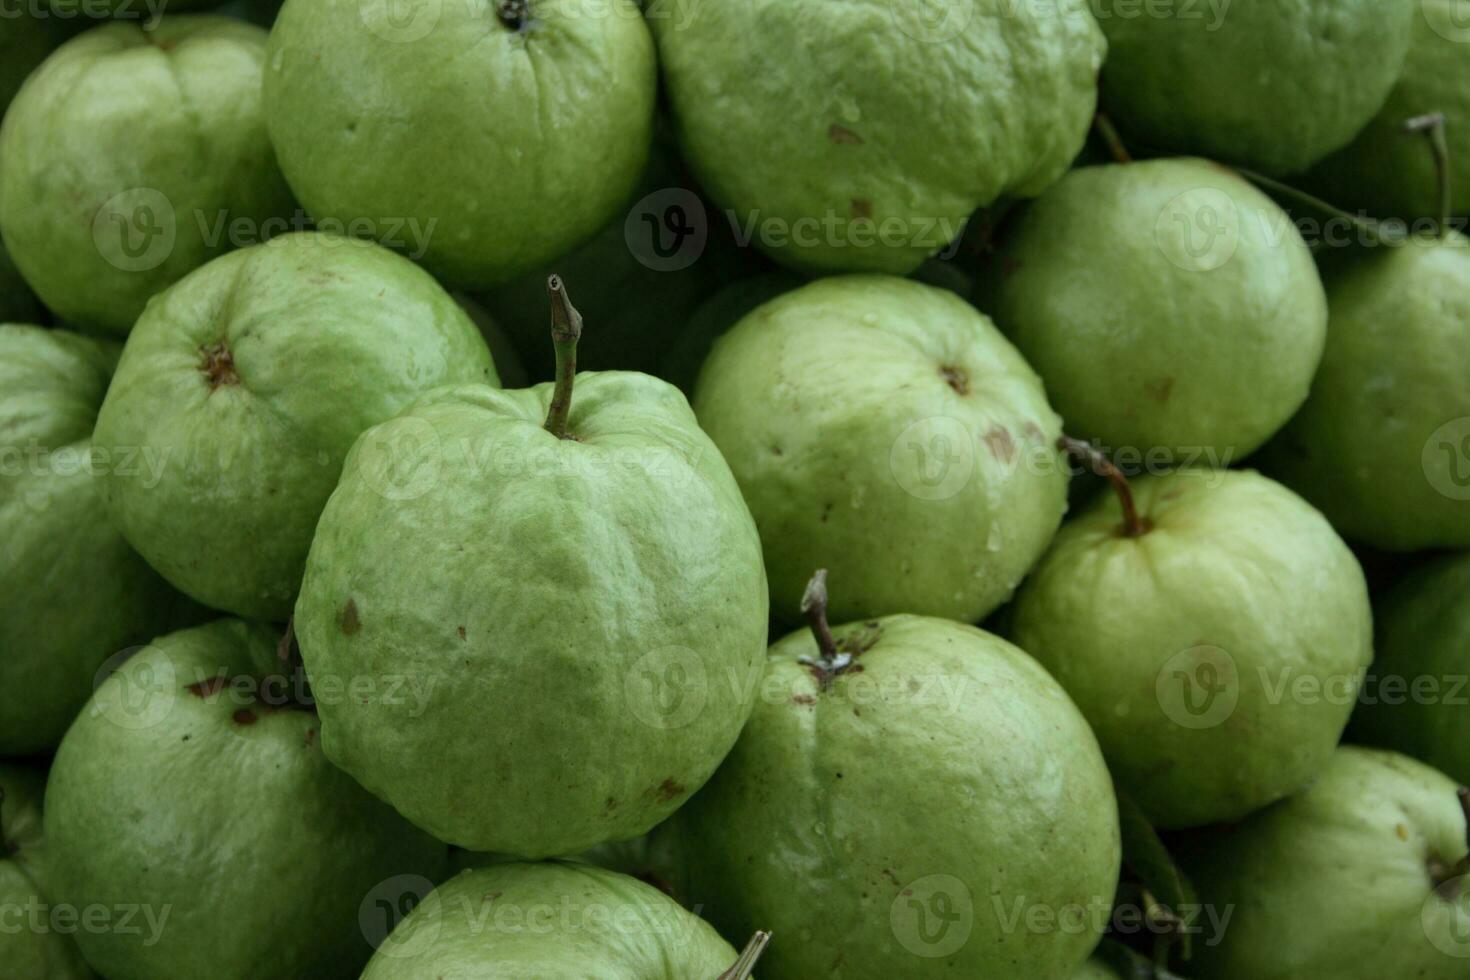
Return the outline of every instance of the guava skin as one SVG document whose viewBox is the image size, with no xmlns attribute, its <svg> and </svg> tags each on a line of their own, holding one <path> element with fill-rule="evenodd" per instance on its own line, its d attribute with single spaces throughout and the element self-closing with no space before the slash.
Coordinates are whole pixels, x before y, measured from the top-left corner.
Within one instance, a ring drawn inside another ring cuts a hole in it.
<svg viewBox="0 0 1470 980">
<path fill-rule="evenodd" d="M 117 358 L 117 346 L 66 331 L 3 323 L 0 334 L 0 449 L 8 463 L 0 474 L 0 755 L 28 755 L 53 749 L 91 692 L 95 673 L 107 657 L 170 626 L 186 613 L 186 603 L 143 561 L 106 517 L 96 460 L 91 455 L 93 426 Z M 130 461 L 113 457 L 102 462 L 127 468 Z"/>
<path fill-rule="evenodd" d="M 398 874 L 434 878 L 443 870 L 447 848 L 414 828 L 328 762 L 321 749 L 316 714 L 283 702 L 280 670 L 274 633 L 262 625 L 222 620 L 157 639 L 102 684 L 59 748 L 48 783 L 45 825 L 54 899 L 77 907 L 130 905 L 153 911 L 157 928 L 117 929 L 79 931 L 77 941 L 91 966 L 112 980 L 149 980 L 182 977 L 256 978 L 267 976 L 355 977 L 372 952 L 357 921 L 359 907 L 374 887 Z"/>
<path fill-rule="evenodd" d="M 760 529 L 775 611 L 782 620 L 793 621 L 806 581 L 816 567 L 831 570 L 832 616 L 837 621 L 907 611 L 975 622 L 1005 601 L 1055 533 L 1064 510 L 1068 474 L 1054 447 L 1062 427 L 1032 369 L 987 318 L 949 291 L 882 275 L 824 278 L 782 295 L 748 314 L 717 341 L 696 383 L 695 409 L 701 424 L 728 460 Z"/>
<path fill-rule="evenodd" d="M 96 443 L 117 453 L 140 447 L 153 466 L 109 473 L 104 484 L 108 508 L 123 534 L 163 576 L 184 592 L 208 606 L 262 619 L 283 621 L 291 611 L 318 516 L 337 482 L 345 454 L 362 431 L 391 417 L 420 394 L 440 385 L 471 381 L 499 384 L 492 361 L 478 328 L 440 285 L 409 261 L 368 241 L 301 232 L 224 256 L 190 275 L 151 303 L 129 339 L 98 419 Z"/>
<path fill-rule="evenodd" d="M 1102 73 L 1103 103 L 1126 137 L 1159 150 L 1203 155 L 1282 175 L 1297 174 L 1349 143 L 1383 106 L 1404 67 L 1410 41 L 1414 0 L 1231 0 L 1226 4 L 1172 5 L 1164 14 L 1130 0 L 1099 0 L 1094 8 L 1110 47 Z"/>
<path fill-rule="evenodd" d="M 868 271 L 905 275 L 960 234 L 970 214 L 1005 193 L 1034 196 L 1063 174 L 1082 146 L 1096 105 L 1096 76 L 1107 46 L 1084 0 L 1041 5 L 971 0 L 947 6 L 943 25 L 925 23 L 913 6 L 874 0 L 791 3 L 784 0 L 741 0 L 650 12 L 665 84 L 689 163 L 715 201 L 744 229 L 755 223 L 754 244 L 783 264 L 813 272 Z M 785 235 L 762 234 L 760 224 L 774 219 Z"/>
<path fill-rule="evenodd" d="M 1378 217 L 1398 217 L 1409 221 L 1439 215 L 1438 182 L 1433 157 L 1422 139 L 1406 138 L 1403 127 L 1406 120 L 1438 111 L 1446 116 L 1445 134 L 1452 161 L 1452 198 L 1456 214 L 1470 214 L 1470 170 L 1463 164 L 1470 159 L 1470 59 L 1465 58 L 1465 46 L 1470 37 L 1460 19 L 1458 0 L 1421 0 L 1413 5 L 1413 33 L 1404 71 L 1382 109 L 1351 144 L 1324 160 L 1309 175 L 1315 191 L 1342 207 L 1361 208 Z"/>
<path fill-rule="evenodd" d="M 51 927 L 51 907 L 46 896 L 46 850 L 42 830 L 42 801 L 45 783 L 44 773 L 28 766 L 0 763 L 0 788 L 5 794 L 0 806 L 0 830 L 7 850 L 0 850 L 0 907 L 8 910 L 6 929 L 0 929 L 0 961 L 8 976 L 30 980 L 87 980 L 93 976 L 70 937 Z"/>
<path fill-rule="evenodd" d="M 674 384 L 692 398 L 700 371 L 715 342 L 734 325 L 755 309 L 785 292 L 803 285 L 806 279 L 786 271 L 780 270 L 737 280 L 726 285 L 697 306 L 689 316 L 676 340 L 670 345 L 661 361 L 659 375 Z"/>
<path fill-rule="evenodd" d="M 714 980 L 734 964 L 738 954 L 712 927 L 656 889 L 630 877 L 583 864 L 554 861 L 541 864 L 507 863 L 459 874 L 435 890 L 400 923 L 369 964 L 361 980 L 431 980 L 454 977 L 554 980 L 582 980 L 589 977 L 610 980 Z"/>
<path fill-rule="evenodd" d="M 1319 773 L 1339 741 L 1371 656 L 1371 613 L 1365 580 L 1354 556 L 1317 511 L 1285 488 L 1252 471 L 1179 470 L 1132 481 L 1134 496 L 1149 530 L 1135 538 L 1123 535 L 1121 506 L 1110 492 L 1066 523 L 1016 599 L 1010 627 L 1013 640 L 1051 671 L 1091 723 L 1115 777 L 1158 827 L 1179 828 L 1237 819 L 1302 787 Z M 1222 697 L 1218 716 L 1207 714 Z M 1315 682 L 1315 694 L 1297 693 Z"/>
<path fill-rule="evenodd" d="M 1036 662 L 1008 642 L 972 627 L 934 618 L 900 615 L 833 628 L 839 651 L 852 653 L 857 666 L 835 676 L 826 690 L 804 659 L 818 657 L 816 641 L 803 629 L 772 645 L 755 713 L 720 772 L 655 836 L 672 835 L 682 843 L 690 896 L 727 937 L 765 928 L 789 941 L 772 943 L 759 965 L 766 980 L 970 977 L 1070 978 L 1099 940 L 1092 928 L 1042 931 L 1006 924 L 1015 907 L 1109 909 L 1121 861 L 1115 793 L 1095 740 L 1067 695 Z M 952 948 L 939 946 L 902 903 L 916 893 L 947 896 L 950 913 L 973 912 L 951 926 L 969 934 Z M 927 893 L 925 883 L 944 883 L 939 893 Z"/>
<path fill-rule="evenodd" d="M 1072 980 L 1119 980 L 1117 973 L 1095 958 L 1087 960 L 1073 975 Z"/>
<path fill-rule="evenodd" d="M 504 283 L 572 249 L 609 221 L 630 193 L 647 157 L 652 134 L 657 80 L 652 39 L 633 0 L 586 5 L 574 0 L 528 0 L 529 14 L 519 29 L 501 21 L 499 0 L 452 3 L 418 0 L 395 6 L 361 5 L 355 0 L 287 0 L 272 30 L 264 92 L 271 137 L 290 185 L 315 219 L 373 223 L 375 237 L 402 237 L 404 219 L 415 219 L 423 233 L 421 263 L 442 280 L 467 289 Z"/>
<path fill-rule="evenodd" d="M 1308 790 L 1258 813 L 1237 827 L 1205 831 L 1181 844 L 1176 853 L 1204 903 L 1233 910 L 1222 940 L 1216 946 L 1196 942 L 1190 972 L 1203 980 L 1307 980 L 1324 977 L 1359 980 L 1392 976 L 1442 980 L 1465 977 L 1465 959 L 1446 950 L 1461 950 L 1470 921 L 1470 900 L 1439 897 L 1429 867 L 1431 860 L 1452 865 L 1466 854 L 1466 820 L 1456 799 L 1456 784 L 1436 770 L 1396 753 L 1345 746 L 1337 751 Z M 1303 909 L 1316 912 L 1303 921 Z"/>
<path fill-rule="evenodd" d="M 1030 206 L 990 263 L 992 303 L 981 303 L 1039 373 L 1070 435 L 1104 445 L 1225 466 L 1251 453 L 1282 427 L 1305 400 L 1325 344 L 1328 305 L 1311 253 L 1282 208 L 1233 172 L 1202 159 L 1174 159 L 1074 169 Z"/>
<path fill-rule="evenodd" d="M 1460 554 L 1439 559 L 1406 575 L 1381 597 L 1376 608 L 1376 658 L 1372 669 L 1377 685 L 1374 698 L 1359 705 L 1349 731 L 1354 740 L 1400 751 L 1436 768 L 1462 783 L 1470 784 L 1470 715 L 1463 709 L 1464 679 L 1470 672 L 1470 555 Z"/>
<path fill-rule="evenodd" d="M 256 26 L 221 17 L 179 15 L 149 25 L 115 22 L 91 29 L 56 50 L 31 77 L 12 104 L 0 129 L 0 230 L 15 263 L 42 301 L 65 322 L 122 335 L 129 331 L 150 297 L 232 246 L 232 224 L 260 231 L 269 219 L 289 216 L 295 207 L 266 136 L 260 92 L 267 33 Z"/>
<path fill-rule="evenodd" d="M 647 832 L 705 782 L 734 742 L 751 709 L 768 626 L 767 591 L 756 530 L 732 476 L 675 388 L 644 374 L 613 372 L 578 374 L 569 417 L 572 438 L 559 439 L 543 427 L 553 386 L 505 392 L 474 384 L 434 392 L 357 441 L 317 528 L 294 621 L 310 676 L 398 678 L 430 694 L 422 711 L 405 704 L 347 702 L 323 706 L 323 746 L 334 761 L 420 826 L 456 846 L 532 858 L 564 855 Z"/>
<path fill-rule="evenodd" d="M 1454 232 L 1442 241 L 1416 239 L 1405 245 L 1375 248 L 1332 258 L 1323 265 L 1330 311 L 1327 347 L 1306 404 L 1262 456 L 1262 466 L 1318 506 L 1345 537 L 1390 552 L 1470 547 L 1470 505 L 1464 494 L 1470 468 L 1464 442 L 1470 409 L 1470 342 L 1470 240 Z"/>
</svg>

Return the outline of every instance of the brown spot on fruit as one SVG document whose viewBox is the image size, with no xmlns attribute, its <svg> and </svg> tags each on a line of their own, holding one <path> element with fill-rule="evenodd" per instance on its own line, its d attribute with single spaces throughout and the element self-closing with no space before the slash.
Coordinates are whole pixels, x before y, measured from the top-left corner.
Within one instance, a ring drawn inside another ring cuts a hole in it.
<svg viewBox="0 0 1470 980">
<path fill-rule="evenodd" d="M 850 216 L 855 219 L 864 219 L 871 218 L 873 209 L 871 201 L 861 198 L 853 198 L 850 202 Z"/>
<path fill-rule="evenodd" d="M 992 455 L 1001 462 L 1009 463 L 1015 458 L 1016 452 L 1015 443 L 1009 431 L 1004 427 L 996 425 L 986 432 L 983 438 Z"/>
<path fill-rule="evenodd" d="M 224 675 L 220 675 L 188 685 L 184 688 L 189 693 L 202 699 L 216 695 L 227 685 L 227 679 Z"/>
<path fill-rule="evenodd" d="M 1396 834 L 1400 840 L 1407 841 L 1409 838 L 1407 827 L 1403 824 L 1397 824 L 1395 830 L 1396 830 Z"/>
<path fill-rule="evenodd" d="M 232 716 L 234 722 L 241 725 L 249 725 L 254 724 L 257 720 L 257 716 L 254 711 L 248 708 L 242 708 L 235 711 Z"/>
<path fill-rule="evenodd" d="M 202 360 L 198 368 L 205 376 L 211 392 L 225 385 L 235 385 L 240 383 L 240 378 L 231 352 L 223 340 L 218 343 L 200 348 Z"/>
<path fill-rule="evenodd" d="M 797 694 L 792 697 L 792 701 L 797 704 L 804 705 L 814 705 L 816 700 L 812 695 L 804 694 Z"/>
<path fill-rule="evenodd" d="M 666 803 L 678 798 L 686 792 L 683 786 L 670 778 L 665 780 L 653 791 L 656 800 L 661 803 Z"/>
<path fill-rule="evenodd" d="M 354 599 L 350 598 L 338 614 L 337 620 L 339 628 L 344 635 L 351 636 L 357 634 L 361 628 L 359 613 Z"/>
<path fill-rule="evenodd" d="M 940 368 L 940 374 L 951 388 L 958 394 L 962 396 L 968 394 L 970 390 L 970 380 L 968 375 L 962 368 L 943 364 Z"/>
<path fill-rule="evenodd" d="M 1175 381 L 1174 377 L 1167 377 L 1160 380 L 1146 383 L 1144 387 L 1147 394 L 1160 404 L 1167 403 L 1171 396 Z"/>
<path fill-rule="evenodd" d="M 459 626 L 457 629 L 457 634 L 461 640 L 465 640 L 467 636 L 466 630 L 466 626 Z"/>
<path fill-rule="evenodd" d="M 619 804 L 617 800 L 612 797 L 608 797 L 605 802 L 605 812 L 611 812 L 616 809 Z"/>
<path fill-rule="evenodd" d="M 843 145 L 861 145 L 865 142 L 857 133 L 837 123 L 832 123 L 829 127 L 827 136 L 831 142 Z"/>
</svg>

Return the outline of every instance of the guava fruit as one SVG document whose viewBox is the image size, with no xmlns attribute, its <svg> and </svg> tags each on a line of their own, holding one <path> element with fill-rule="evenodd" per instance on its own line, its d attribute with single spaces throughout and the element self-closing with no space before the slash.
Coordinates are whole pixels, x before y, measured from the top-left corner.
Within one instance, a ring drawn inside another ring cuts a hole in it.
<svg viewBox="0 0 1470 980">
<path fill-rule="evenodd" d="M 415 248 L 415 258 L 441 279 L 459 287 L 487 287 L 507 281 L 581 244 L 609 220 L 632 188 L 649 152 L 655 104 L 656 72 L 653 42 L 633 0 L 611 0 L 590 5 L 574 0 L 472 0 L 466 3 L 414 0 L 401 4 L 361 4 L 355 0 L 287 0 L 272 28 L 264 92 L 271 138 L 290 186 L 314 217 L 358 227 L 364 236 Z"/>
<path fill-rule="evenodd" d="M 1121 861 L 1117 801 L 1096 740 L 1064 691 L 1033 659 L 1001 638 L 955 621 L 903 614 L 828 627 L 820 571 L 806 593 L 813 629 L 790 634 L 770 647 L 756 710 L 722 769 L 655 836 L 671 835 L 688 874 L 688 895 L 727 937 L 767 927 L 775 938 L 760 967 L 765 980 L 967 977 L 1069 978 L 1096 945 L 1113 898 Z"/>
<path fill-rule="evenodd" d="M 413 980 L 432 977 L 578 978 L 589 977 L 610 980 L 717 980 L 737 961 L 736 951 L 708 924 L 654 888 L 627 876 L 584 864 L 558 861 L 543 863 L 510 862 L 461 873 L 440 886 L 407 915 L 379 949 L 363 975 L 363 980 Z"/>
<path fill-rule="evenodd" d="M 1095 0 L 1094 9 L 1110 48 L 1102 73 L 1103 102 L 1112 118 L 1131 139 L 1161 150 L 1207 156 L 1277 174 L 1296 174 L 1349 143 L 1383 106 L 1404 67 L 1410 41 L 1414 0 L 1231 0 L 1207 3 L 1141 4 L 1131 0 Z"/>
<path fill-rule="evenodd" d="M 1229 169 L 1198 159 L 1170 159 L 1075 169 L 1034 202 L 1017 221 L 989 264 L 991 302 L 981 303 L 1039 373 L 1071 435 L 1169 460 L 1227 465 L 1252 452 L 1284 424 L 1305 400 L 1324 347 L 1328 308 L 1313 258 L 1286 211 Z"/>
<path fill-rule="evenodd" d="M 69 922 L 56 916 L 47 896 L 46 850 L 42 829 L 42 801 L 45 783 L 45 773 L 28 766 L 0 763 L 0 909 L 6 910 L 5 928 L 0 929 L 0 960 L 6 975 L 24 980 L 87 980 L 92 976 L 69 934 Z"/>
<path fill-rule="evenodd" d="M 775 611 L 783 620 L 794 620 L 803 585 L 814 567 L 828 567 L 833 579 L 834 618 L 844 620 L 906 611 L 975 622 L 1005 601 L 1055 533 L 1064 509 L 1068 474 L 1054 447 L 1061 425 L 1032 369 L 984 315 L 948 291 L 891 276 L 846 276 L 821 279 L 779 296 L 752 311 L 716 342 L 696 384 L 694 405 L 701 424 L 728 460 L 760 529 Z"/>
<path fill-rule="evenodd" d="M 1095 958 L 1086 961 L 1074 972 L 1072 980 L 1118 980 L 1118 974 Z"/>
<path fill-rule="evenodd" d="M 739 279 L 728 284 L 711 295 L 692 311 L 677 338 L 668 348 L 660 362 L 659 375 L 692 397 L 700 370 L 717 340 L 754 309 L 784 293 L 805 284 L 806 279 L 783 270 Z"/>
<path fill-rule="evenodd" d="M 768 625 L 766 588 L 757 533 L 730 471 L 674 387 L 633 372 L 585 373 L 572 378 L 581 320 L 556 277 L 550 279 L 558 382 L 510 392 L 466 384 L 431 393 L 359 438 L 317 526 L 294 619 L 303 657 L 315 685 L 321 677 L 367 678 L 386 685 L 396 678 L 433 693 L 422 708 L 386 702 L 323 704 L 323 745 L 331 759 L 421 827 L 458 847 L 535 858 L 573 854 L 603 842 L 636 837 L 670 814 L 709 777 L 734 742 L 753 705 L 752 674 L 758 671 Z"/>
<path fill-rule="evenodd" d="M 1470 691 L 1470 554 L 1444 556 L 1407 574 L 1380 598 L 1376 606 L 1376 658 L 1372 668 L 1373 683 L 1356 712 L 1349 733 L 1355 740 L 1403 752 L 1464 783 L 1470 783 L 1470 716 L 1464 709 Z"/>
<path fill-rule="evenodd" d="M 1453 781 L 1432 768 L 1396 753 L 1346 746 L 1336 751 L 1307 791 L 1269 807 L 1236 826 L 1213 829 L 1191 836 L 1175 850 L 1199 890 L 1200 901 L 1233 913 L 1219 943 L 1196 943 L 1189 974 L 1204 980 L 1306 980 L 1323 977 L 1356 980 L 1394 976 L 1442 980 L 1464 977 L 1470 930 L 1470 896 L 1466 890 L 1466 818 Z"/>
<path fill-rule="evenodd" d="M 393 415 L 425 390 L 457 382 L 499 383 L 480 331 L 447 292 L 412 262 L 370 242 L 312 232 L 286 235 L 221 257 L 186 277 L 151 303 L 127 343 L 98 419 L 96 444 L 116 454 L 136 449 L 159 462 L 146 472 L 109 472 L 104 485 L 109 510 L 123 534 L 163 576 L 185 593 L 212 607 L 264 619 L 285 620 L 292 608 L 316 521 L 336 482 L 347 451 L 361 432 Z"/>
<path fill-rule="evenodd" d="M 1186 469 L 1135 479 L 1120 499 L 1108 493 L 1065 524 L 1017 597 L 1010 625 L 1012 639 L 1051 671 L 1093 726 L 1116 780 L 1157 826 L 1176 828 L 1237 819 L 1303 787 L 1318 774 L 1340 739 L 1371 656 L 1371 611 L 1364 577 L 1354 556 L 1319 513 L 1289 490 L 1253 471 Z"/>
<path fill-rule="evenodd" d="M 11 106 L 0 129 L 0 231 L 17 267 L 43 302 L 65 322 L 118 334 L 127 334 L 149 298 L 205 262 L 239 244 L 263 240 L 272 218 L 283 222 L 294 206 L 267 139 L 259 94 L 267 34 L 259 28 L 226 17 L 180 16 L 147 23 L 115 22 L 91 29 L 60 47 L 38 68 Z"/>
<path fill-rule="evenodd" d="M 1402 243 L 1329 256 L 1323 266 L 1330 312 L 1327 345 L 1307 403 L 1264 453 L 1262 465 L 1319 507 L 1345 537 L 1391 552 L 1470 546 L 1470 387 L 1463 382 L 1470 373 L 1470 239 L 1453 232 L 1441 239 L 1416 237 Z"/>
<path fill-rule="evenodd" d="M 45 314 L 11 260 L 8 253 L 0 241 L 0 323 L 42 323 Z"/>
<path fill-rule="evenodd" d="M 1338 204 L 1363 209 L 1381 218 L 1396 217 L 1409 221 L 1437 216 L 1436 176 L 1432 159 L 1423 152 L 1422 141 L 1405 135 L 1404 123 L 1411 118 L 1437 112 L 1446 115 L 1446 136 L 1452 157 L 1463 164 L 1453 173 L 1453 197 L 1460 215 L 1470 210 L 1470 171 L 1462 166 L 1470 157 L 1470 60 L 1465 57 L 1470 28 L 1461 11 L 1460 0 L 1421 0 L 1413 5 L 1411 43 L 1403 72 L 1382 109 L 1351 144 L 1322 161 L 1308 176 L 1313 187 Z"/>
<path fill-rule="evenodd" d="M 108 657 L 189 615 L 187 605 L 129 546 L 107 518 L 100 483 L 110 471 L 148 472 L 149 459 L 134 453 L 111 453 L 93 447 L 92 429 L 117 358 L 116 344 L 88 339 L 68 331 L 0 323 L 0 755 L 27 755 L 53 749 L 91 692 L 95 673 Z"/>
<path fill-rule="evenodd" d="M 11 101 L 27 77 L 63 39 L 52 18 L 37 15 L 21 7 L 7 8 L 4 20 L 0 25 L 0 117 L 4 114 Z"/>
<path fill-rule="evenodd" d="M 328 762 L 319 743 L 319 720 L 277 658 L 277 637 L 265 626 L 228 618 L 156 639 L 101 684 L 57 752 L 48 784 L 45 827 L 54 900 L 79 908 L 136 909 L 132 929 L 81 930 L 76 942 L 95 970 L 117 980 L 188 977 L 251 978 L 270 976 L 355 977 L 372 952 L 359 921 L 359 909 L 382 884 L 399 875 L 435 879 L 446 860 L 446 847 L 416 829 Z M 319 703 L 345 694 L 315 690 Z"/>
<path fill-rule="evenodd" d="M 1084 0 L 1039 4 L 968 0 L 943 5 L 939 18 L 917 4 L 870 0 L 792 4 L 783 0 L 734 0 L 720 3 L 654 5 L 647 14 L 658 42 L 663 78 L 688 161 L 704 187 L 748 240 L 783 264 L 816 272 L 861 271 L 906 274 L 960 235 L 970 214 L 1005 193 L 1034 196 L 1063 174 L 1082 146 L 1096 104 L 1096 76 L 1107 45 Z"/>
</svg>

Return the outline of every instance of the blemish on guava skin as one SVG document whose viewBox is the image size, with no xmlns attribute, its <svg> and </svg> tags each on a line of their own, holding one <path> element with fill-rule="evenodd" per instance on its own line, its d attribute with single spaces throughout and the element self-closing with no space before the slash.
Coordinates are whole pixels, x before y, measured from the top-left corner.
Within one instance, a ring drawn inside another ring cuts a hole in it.
<svg viewBox="0 0 1470 980">
<path fill-rule="evenodd" d="M 1007 463 L 1011 462 L 1016 454 L 1015 443 L 1010 433 L 1006 428 L 997 425 L 992 427 L 983 437 L 986 444 L 991 453 L 997 460 Z"/>
<path fill-rule="evenodd" d="M 666 803 L 685 795 L 686 789 L 671 778 L 663 781 L 653 792 L 656 800 L 661 803 Z"/>
<path fill-rule="evenodd" d="M 344 635 L 351 636 L 356 634 L 361 630 L 361 625 L 358 610 L 354 599 L 350 598 L 338 614 L 337 621 L 339 628 Z"/>
<path fill-rule="evenodd" d="M 1175 381 L 1174 377 L 1167 377 L 1158 381 L 1146 383 L 1144 387 L 1148 395 L 1161 404 L 1167 403 L 1171 396 Z"/>
<path fill-rule="evenodd" d="M 870 200 L 859 198 L 853 198 L 850 202 L 850 216 L 855 219 L 862 219 L 871 218 L 873 207 Z"/>
<path fill-rule="evenodd" d="M 254 711 L 248 708 L 242 708 L 235 711 L 232 716 L 233 721 L 240 725 L 253 725 L 258 719 Z"/>
<path fill-rule="evenodd" d="M 531 22 L 530 4 L 529 0 L 498 0 L 496 7 L 496 16 L 500 23 L 508 29 L 517 33 L 524 33 L 528 28 Z"/>
<path fill-rule="evenodd" d="M 804 705 L 811 705 L 815 704 L 816 700 L 812 695 L 806 694 L 795 694 L 792 698 L 793 703 Z"/>
<path fill-rule="evenodd" d="M 235 385 L 241 383 L 232 353 L 223 340 L 215 344 L 201 347 L 200 352 L 203 358 L 198 369 L 204 374 L 211 391 L 217 390 L 223 385 Z"/>
<path fill-rule="evenodd" d="M 832 123 L 829 127 L 827 135 L 831 142 L 843 145 L 863 145 L 865 141 L 855 132 L 837 123 Z"/>
<path fill-rule="evenodd" d="M 962 396 L 966 395 L 970 392 L 969 376 L 963 369 L 949 365 L 941 365 L 939 372 L 949 386 L 958 394 Z"/>
<path fill-rule="evenodd" d="M 617 800 L 612 797 L 607 797 L 605 804 L 605 812 L 611 812 L 616 809 L 619 804 Z"/>
<path fill-rule="evenodd" d="M 226 676 L 220 675 L 193 683 L 184 687 L 187 692 L 201 699 L 216 695 L 226 686 L 227 680 Z"/>
<path fill-rule="evenodd" d="M 457 627 L 457 634 L 461 640 L 466 640 L 467 636 L 466 627 L 461 625 L 462 626 Z"/>
</svg>

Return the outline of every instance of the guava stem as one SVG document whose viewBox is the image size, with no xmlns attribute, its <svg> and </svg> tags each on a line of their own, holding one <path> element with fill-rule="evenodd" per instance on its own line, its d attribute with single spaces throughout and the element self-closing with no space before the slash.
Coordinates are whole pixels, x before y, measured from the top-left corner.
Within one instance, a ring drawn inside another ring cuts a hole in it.
<svg viewBox="0 0 1470 980">
<path fill-rule="evenodd" d="M 1439 231 L 1441 239 L 1448 233 L 1452 215 L 1452 176 L 1451 157 L 1446 136 L 1446 120 L 1442 111 L 1410 118 L 1404 125 L 1405 132 L 1422 134 L 1427 138 L 1434 158 L 1438 182 Z"/>
<path fill-rule="evenodd" d="M 558 275 L 554 274 L 547 278 L 547 290 L 551 308 L 551 332 L 555 353 L 555 384 L 544 427 L 559 439 L 567 438 L 567 427 L 576 370 L 576 351 L 582 328 L 582 317 L 571 303 L 562 280 Z"/>
<path fill-rule="evenodd" d="M 1394 230 L 1381 221 L 1352 214 L 1324 200 L 1292 186 L 1251 170 L 1235 166 L 1235 171 L 1242 177 L 1267 190 L 1293 200 L 1308 207 L 1333 216 L 1349 223 L 1376 243 L 1382 243 L 1401 240 L 1404 236 L 1401 231 Z"/>
<path fill-rule="evenodd" d="M 1093 473 L 1108 480 L 1121 505 L 1124 518 L 1123 530 L 1126 537 L 1140 537 L 1148 531 L 1148 525 L 1138 514 L 1132 490 L 1126 476 L 1104 454 L 1089 443 L 1062 435 L 1057 443 L 1061 450 L 1075 457 Z"/>
<path fill-rule="evenodd" d="M 800 606 L 801 611 L 807 616 L 810 628 L 817 642 L 822 659 L 830 663 L 836 660 L 837 654 L 836 642 L 831 632 L 827 617 L 828 603 L 828 594 L 826 586 L 827 569 L 818 569 L 809 581 Z"/>
<path fill-rule="evenodd" d="M 527 0 L 499 0 L 496 11 L 497 17 L 504 26 L 514 31 L 520 31 L 524 29 L 529 17 L 529 6 Z"/>
<path fill-rule="evenodd" d="M 764 931 L 757 931 L 751 938 L 734 965 L 728 970 L 721 974 L 716 980 L 748 980 L 752 973 L 757 962 L 765 950 L 771 939 L 771 933 Z"/>
<path fill-rule="evenodd" d="M 295 642 L 294 625 L 294 615 L 287 618 L 285 629 L 277 646 L 277 656 L 280 663 L 289 666 L 292 662 L 292 650 Z"/>
<path fill-rule="evenodd" d="M 1436 892 L 1446 899 L 1451 901 L 1463 888 L 1465 876 L 1470 875 L 1470 788 L 1462 786 L 1457 789 L 1457 799 L 1466 820 L 1466 837 L 1467 853 L 1453 865 L 1447 865 L 1436 856 L 1429 861 L 1428 870 Z"/>
<path fill-rule="evenodd" d="M 1127 164 L 1133 162 L 1133 158 L 1108 115 L 1103 112 L 1097 112 L 1094 121 L 1094 127 L 1116 162 L 1120 164 Z"/>
</svg>

